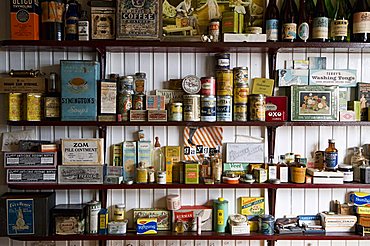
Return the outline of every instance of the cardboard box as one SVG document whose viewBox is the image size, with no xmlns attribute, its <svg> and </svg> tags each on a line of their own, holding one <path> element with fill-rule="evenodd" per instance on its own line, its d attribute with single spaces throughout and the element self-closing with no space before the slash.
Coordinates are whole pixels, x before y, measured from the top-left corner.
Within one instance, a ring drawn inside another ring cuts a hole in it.
<svg viewBox="0 0 370 246">
<path fill-rule="evenodd" d="M 157 230 L 158 230 L 157 226 L 158 226 L 157 218 L 138 218 L 136 222 L 136 228 L 137 234 L 157 234 Z"/>
<path fill-rule="evenodd" d="M 1 77 L 0 80 L 0 93 L 45 93 L 46 91 L 45 84 L 46 86 L 46 81 L 44 77 L 33 77 L 29 78 L 19 77 Z"/>
<path fill-rule="evenodd" d="M 287 121 L 288 117 L 288 98 L 285 96 L 274 96 L 270 97 L 266 97 L 266 105 L 265 107 L 266 111 L 265 116 L 265 120 L 268 122 L 274 122 L 278 121 L 279 122 L 283 121 Z"/>
<path fill-rule="evenodd" d="M 166 89 L 162 89 L 160 90 L 155 90 L 155 95 L 160 96 L 165 96 L 165 104 L 167 104 L 171 101 L 176 102 L 182 102 L 183 100 L 184 91 L 182 90 L 174 90 Z"/>
<path fill-rule="evenodd" d="M 81 166 L 76 165 L 70 166 L 63 165 L 59 165 L 58 168 L 58 184 L 77 184 L 75 185 L 82 184 L 103 184 L 103 166 L 89 166 L 85 165 Z"/>
<path fill-rule="evenodd" d="M 135 122 L 143 122 L 147 121 L 147 110 L 129 110 L 130 121 Z"/>
<path fill-rule="evenodd" d="M 240 13 L 240 14 L 234 11 L 226 11 L 222 13 L 222 33 L 241 33 L 243 32 L 244 22 L 244 15 Z"/>
<path fill-rule="evenodd" d="M 265 214 L 265 202 L 264 197 L 240 197 L 239 200 L 239 209 L 241 214 L 244 215 L 252 215 L 256 216 L 257 215 L 261 215 Z"/>
<path fill-rule="evenodd" d="M 7 169 L 7 184 L 55 184 L 57 181 L 57 171 L 54 167 L 54 169 Z"/>
<path fill-rule="evenodd" d="M 341 121 L 356 121 L 356 114 L 355 112 L 350 110 L 345 110 L 347 111 L 340 111 L 339 114 L 340 118 L 338 119 Z"/>
<path fill-rule="evenodd" d="M 171 212 L 167 210 L 163 209 L 147 208 L 142 208 L 138 209 L 133 209 L 134 226 L 135 225 L 138 218 L 155 218 L 157 219 L 157 223 L 158 231 L 167 231 L 171 230 L 171 223 L 170 225 L 171 217 Z"/>
<path fill-rule="evenodd" d="M 62 165 L 104 165 L 104 139 L 100 138 L 88 138 L 86 139 L 62 139 L 61 142 L 62 161 Z"/>
<path fill-rule="evenodd" d="M 122 164 L 124 169 L 123 174 L 125 180 L 126 180 L 130 179 L 135 180 L 135 176 L 137 160 L 137 149 L 136 142 L 128 141 L 126 141 L 122 143 Z"/>
<path fill-rule="evenodd" d="M 185 184 L 199 184 L 199 164 L 193 164 L 185 163 Z"/>
<path fill-rule="evenodd" d="M 146 98 L 146 109 L 149 110 L 165 110 L 165 96 L 153 95 L 147 95 Z"/>
<path fill-rule="evenodd" d="M 39 25 L 40 19 L 39 15 L 40 11 L 39 1 L 10 1 L 10 35 L 12 40 L 39 40 Z"/>
<path fill-rule="evenodd" d="M 151 122 L 166 122 L 167 120 L 167 110 L 148 110 L 148 121 Z"/>
<path fill-rule="evenodd" d="M 178 210 L 176 210 L 172 211 L 172 219 L 173 231 L 175 230 L 175 226 L 174 225 L 176 221 L 180 219 L 186 223 L 187 232 L 188 231 L 196 231 L 196 228 L 191 226 L 189 223 L 190 223 L 194 220 L 196 221 L 197 216 L 201 216 L 202 218 L 202 226 L 201 224 L 202 231 L 212 231 L 213 222 L 212 211 L 213 211 L 212 207 L 202 206 L 183 206 Z"/>
<path fill-rule="evenodd" d="M 7 168 L 52 168 L 56 166 L 57 164 L 57 152 L 5 152 L 4 155 L 4 167 Z"/>
<path fill-rule="evenodd" d="M 152 154 L 151 149 L 152 151 L 152 146 L 151 141 L 138 141 L 137 144 L 137 162 L 138 166 L 141 162 L 142 163 L 144 168 L 148 168 L 151 166 L 152 166 L 151 160 Z"/>
</svg>

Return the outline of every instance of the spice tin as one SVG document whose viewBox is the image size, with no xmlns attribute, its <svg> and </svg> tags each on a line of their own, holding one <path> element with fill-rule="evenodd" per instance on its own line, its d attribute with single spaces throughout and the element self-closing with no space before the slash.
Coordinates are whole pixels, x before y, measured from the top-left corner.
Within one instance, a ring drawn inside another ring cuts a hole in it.
<svg viewBox="0 0 370 246">
<path fill-rule="evenodd" d="M 99 218 L 99 226 L 98 230 L 99 234 L 104 235 L 106 235 L 108 231 L 107 232 L 108 226 L 108 210 L 106 208 L 102 208 L 99 212 L 98 214 Z"/>
<path fill-rule="evenodd" d="M 101 208 L 101 203 L 98 201 L 93 201 L 86 203 L 87 214 L 86 225 L 85 229 L 87 234 L 97 234 L 98 232 L 98 214 Z"/>
<path fill-rule="evenodd" d="M 148 170 L 145 168 L 138 168 L 136 169 L 137 175 L 137 183 L 148 183 Z"/>
<path fill-rule="evenodd" d="M 125 204 L 117 204 L 114 206 L 113 215 L 113 220 L 116 221 L 124 221 L 125 219 Z"/>
<path fill-rule="evenodd" d="M 183 98 L 183 107 L 184 117 L 184 121 L 200 121 L 200 95 L 196 94 L 192 95 L 184 95 Z"/>
<path fill-rule="evenodd" d="M 220 40 L 220 20 L 218 19 L 211 19 L 209 26 L 209 34 L 212 42 L 219 42 Z"/>
<path fill-rule="evenodd" d="M 232 70 L 227 69 L 225 70 L 218 70 L 216 71 L 217 87 L 217 96 L 229 96 L 233 95 L 233 75 Z"/>
<path fill-rule="evenodd" d="M 261 94 L 253 94 L 248 96 L 248 102 L 249 112 L 248 117 L 250 121 L 265 121 L 265 102 L 266 98 L 265 95 Z"/>
<path fill-rule="evenodd" d="M 132 97 L 134 98 L 133 103 L 133 109 L 136 110 L 144 110 L 145 100 L 145 95 L 142 93 L 138 94 L 136 94 Z"/>
<path fill-rule="evenodd" d="M 8 120 L 11 121 L 21 121 L 22 119 L 22 106 L 21 108 L 22 102 L 22 94 L 20 93 L 9 93 L 9 107 Z"/>
<path fill-rule="evenodd" d="M 265 235 L 274 235 L 274 217 L 271 215 L 260 215 L 259 218 L 260 232 Z"/>
<path fill-rule="evenodd" d="M 215 96 L 216 92 L 216 81 L 214 77 L 202 77 L 201 80 L 201 95 L 210 96 Z"/>
<path fill-rule="evenodd" d="M 213 96 L 202 96 L 201 99 L 201 121 L 215 122 L 216 120 L 216 98 Z"/>
<path fill-rule="evenodd" d="M 166 171 L 158 171 L 157 174 L 157 183 L 160 184 L 166 184 Z"/>
<path fill-rule="evenodd" d="M 234 121 L 247 121 L 247 115 L 248 109 L 247 104 L 242 104 L 238 103 L 240 104 L 234 104 L 234 118 L 233 116 Z"/>
<path fill-rule="evenodd" d="M 225 233 L 227 224 L 228 216 L 228 201 L 221 197 L 219 197 L 218 200 L 214 200 L 214 205 L 213 203 L 214 211 L 214 230 L 217 232 Z"/>
<path fill-rule="evenodd" d="M 119 77 L 119 82 L 120 86 L 119 91 L 129 91 L 131 95 L 132 93 L 133 95 L 134 83 L 134 77 L 129 75 L 127 76 L 125 76 Z"/>
<path fill-rule="evenodd" d="M 226 53 L 217 53 L 216 55 L 215 53 L 216 65 L 216 70 L 230 69 L 230 54 Z"/>
<path fill-rule="evenodd" d="M 177 210 L 181 208 L 181 206 L 180 195 L 167 195 L 166 199 L 167 203 L 167 209 L 170 210 Z"/>
<path fill-rule="evenodd" d="M 26 96 L 26 106 L 27 104 L 26 113 L 26 117 L 25 117 L 27 121 L 41 121 L 42 109 L 41 110 L 42 100 L 42 94 L 40 93 L 27 93 Z"/>
<path fill-rule="evenodd" d="M 234 103 L 237 104 L 247 104 L 248 101 L 249 89 L 248 85 L 242 84 L 234 84 Z"/>
<path fill-rule="evenodd" d="M 248 86 L 248 68 L 246 67 L 234 67 L 233 70 L 233 75 L 234 85 L 238 84 L 242 84 Z"/>
<path fill-rule="evenodd" d="M 91 3 L 91 28 L 92 30 L 91 35 L 92 39 L 115 39 L 116 26 L 115 28 L 116 22 L 116 1 L 100 1 L 92 0 Z"/>
<path fill-rule="evenodd" d="M 169 120 L 172 121 L 182 121 L 183 119 L 182 115 L 183 109 L 182 103 L 171 103 L 170 105 Z"/>
<path fill-rule="evenodd" d="M 132 107 L 132 95 L 126 91 L 122 91 L 124 92 L 120 92 L 118 96 L 118 121 L 128 121 L 128 112 Z"/>
<path fill-rule="evenodd" d="M 230 96 L 217 96 L 217 100 L 216 115 L 217 121 L 232 121 L 232 97 Z"/>
</svg>

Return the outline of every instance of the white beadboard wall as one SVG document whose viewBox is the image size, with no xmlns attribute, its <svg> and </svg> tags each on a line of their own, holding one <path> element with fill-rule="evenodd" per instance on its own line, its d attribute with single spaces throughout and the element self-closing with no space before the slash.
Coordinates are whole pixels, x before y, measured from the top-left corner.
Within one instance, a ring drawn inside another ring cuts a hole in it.
<svg viewBox="0 0 370 246">
<path fill-rule="evenodd" d="M 212 59 L 213 54 L 195 53 L 108 53 L 106 73 L 118 73 L 122 75 L 132 74 L 139 71 L 146 72 L 148 80 L 147 90 L 162 88 L 163 81 L 173 78 L 180 78 L 193 73 L 198 76 L 207 76 L 214 75 Z M 369 127 L 303 127 L 281 127 L 277 129 L 275 161 L 279 153 L 294 152 L 307 156 L 317 149 L 324 149 L 327 145 L 327 139 L 336 138 L 340 161 L 349 162 L 347 148 L 364 144 L 370 142 Z M 262 189 L 148 189 L 144 190 L 108 190 L 108 206 L 118 203 L 125 203 L 130 218 L 132 208 L 165 207 L 165 195 L 170 194 L 180 194 L 183 205 L 198 205 L 203 204 L 212 199 L 222 196 L 228 200 L 230 213 L 237 212 L 237 199 L 242 196 L 264 196 L 266 191 Z M 334 199 L 344 202 L 347 194 L 351 189 L 279 189 L 277 195 L 276 216 L 280 217 L 286 214 L 312 214 L 329 209 L 329 202 Z M 21 52 L 0 51 L 0 73 L 5 73 L 12 69 L 39 69 L 43 72 L 59 71 L 59 61 L 63 59 L 74 59 L 83 60 L 96 59 L 96 53 L 89 53 L 81 52 L 52 52 L 47 51 L 37 52 Z M 347 68 L 358 69 L 358 80 L 370 82 L 370 54 L 360 53 L 336 53 L 287 53 L 278 55 L 277 68 L 284 68 L 284 60 L 305 59 L 311 56 L 326 56 L 328 68 Z M 0 132 L 15 131 L 25 129 L 34 129 L 39 140 L 57 140 L 61 138 L 80 138 L 97 137 L 97 130 L 93 127 L 11 127 L 6 125 L 7 105 L 6 97 L 2 95 L 0 99 L 3 106 L 0 110 Z M 153 140 L 155 136 L 159 136 L 162 145 L 177 145 L 182 144 L 182 127 L 108 127 L 107 138 L 108 145 L 135 139 L 134 133 L 140 129 L 144 129 L 147 140 Z M 242 241 L 200 240 L 192 241 L 188 240 L 152 241 L 145 240 L 137 241 L 122 241 L 109 241 L 109 246 L 121 246 L 130 244 L 137 246 L 254 246 L 267 244 L 261 241 Z M 251 53 L 241 54 L 231 53 L 231 67 L 240 66 L 248 66 L 250 78 L 268 76 L 267 56 L 265 54 Z M 96 196 L 96 191 L 86 190 L 64 190 L 56 191 L 58 204 L 87 202 Z M 224 127 L 224 142 L 235 142 L 237 135 L 248 135 L 260 137 L 267 137 L 265 127 Z M 327 246 L 331 245 L 362 246 L 369 245 L 369 241 L 278 241 L 277 246 L 304 246 L 313 245 Z M 0 38 L 9 38 L 8 33 L 8 4 L 0 0 L 1 23 L 0 21 Z M 6 238 L 0 238 L 0 246 L 31 246 L 33 242 L 25 242 L 13 241 Z M 56 246 L 89 246 L 98 245 L 97 242 L 86 241 L 78 242 L 57 242 Z M 1 193 L 6 191 L 4 170 L 1 166 Z M 107 151 L 107 160 L 109 160 L 109 151 Z"/>
</svg>

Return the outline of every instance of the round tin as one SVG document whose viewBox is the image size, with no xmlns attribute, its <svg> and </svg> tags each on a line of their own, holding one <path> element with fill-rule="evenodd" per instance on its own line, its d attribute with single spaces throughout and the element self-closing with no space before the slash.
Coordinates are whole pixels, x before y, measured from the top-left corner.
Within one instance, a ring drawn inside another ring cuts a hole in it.
<svg viewBox="0 0 370 246">
<path fill-rule="evenodd" d="M 180 195 L 167 195 L 166 199 L 167 207 L 168 210 L 179 210 L 181 207 Z"/>
<path fill-rule="evenodd" d="M 134 77 L 130 75 L 125 76 L 119 77 L 119 83 L 120 87 L 119 90 L 120 92 L 125 91 L 129 91 L 131 95 L 132 93 L 133 95 L 134 85 Z"/>
<path fill-rule="evenodd" d="M 273 235 L 274 233 L 274 217 L 271 215 L 260 215 L 259 220 L 260 232 L 265 235 Z"/>
<path fill-rule="evenodd" d="M 232 121 L 232 97 L 230 96 L 217 96 L 217 100 L 216 115 L 217 121 Z"/>
<path fill-rule="evenodd" d="M 27 93 L 26 96 L 27 107 L 26 118 L 27 121 L 41 121 L 42 109 L 41 110 L 42 100 L 42 94 L 40 93 Z"/>
<path fill-rule="evenodd" d="M 89 234 L 97 234 L 98 230 L 98 214 L 101 208 L 101 203 L 98 201 L 92 201 L 87 203 L 86 202 L 87 208 L 87 212 L 86 229 L 86 233 Z"/>
<path fill-rule="evenodd" d="M 11 121 L 21 121 L 22 119 L 22 106 L 21 108 L 22 102 L 22 93 L 9 93 L 9 107 L 8 120 Z"/>
<path fill-rule="evenodd" d="M 218 70 L 216 71 L 217 89 L 217 96 L 229 96 L 233 95 L 233 75 L 232 70 L 226 69 L 228 70 Z"/>
<path fill-rule="evenodd" d="M 194 95 L 184 95 L 183 98 L 183 107 L 184 117 L 184 121 L 200 121 L 200 95 L 196 94 Z"/>
<path fill-rule="evenodd" d="M 182 82 L 182 88 L 186 93 L 190 94 L 194 94 L 199 93 L 199 92 L 201 89 L 201 79 L 194 75 L 189 75 L 185 77 Z"/>
<path fill-rule="evenodd" d="M 215 96 L 216 92 L 216 81 L 214 77 L 202 77 L 201 80 L 201 95 L 210 96 Z"/>
<path fill-rule="evenodd" d="M 144 110 L 145 100 L 145 95 L 142 93 L 138 93 L 140 94 L 136 94 L 132 97 L 134 98 L 133 100 L 133 104 L 132 108 L 135 110 Z"/>
<path fill-rule="evenodd" d="M 265 121 L 265 103 L 266 99 L 265 95 L 261 94 L 253 94 L 248 96 L 248 104 L 249 112 L 248 116 L 250 121 Z"/>
<path fill-rule="evenodd" d="M 183 110 L 183 104 L 181 103 L 175 103 L 175 102 L 170 104 L 169 119 L 171 121 L 182 121 L 183 119 L 183 114 L 182 116 Z"/>
<path fill-rule="evenodd" d="M 148 170 L 145 168 L 138 168 L 136 169 L 137 173 L 137 183 L 148 183 Z"/>
<path fill-rule="evenodd" d="M 213 96 L 202 96 L 201 99 L 201 121 L 215 122 L 216 120 L 216 98 Z"/>
<path fill-rule="evenodd" d="M 157 183 L 160 184 L 166 184 L 166 171 L 157 171 Z"/>
<path fill-rule="evenodd" d="M 128 112 L 132 107 L 132 95 L 126 91 L 122 91 L 124 92 L 120 92 L 118 96 L 118 121 L 127 121 L 128 119 Z"/>
<path fill-rule="evenodd" d="M 247 85 L 248 87 L 248 68 L 246 67 L 234 67 L 233 70 L 233 77 L 234 85 L 239 84 Z"/>
<path fill-rule="evenodd" d="M 234 103 L 237 104 L 246 104 L 248 101 L 249 90 L 249 86 L 244 84 L 236 84 L 236 86 L 234 86 Z"/>
<path fill-rule="evenodd" d="M 209 24 L 209 33 L 212 42 L 219 42 L 220 32 L 220 20 L 218 19 L 211 19 L 210 23 Z"/>
<path fill-rule="evenodd" d="M 117 204 L 114 206 L 113 215 L 113 220 L 116 221 L 124 221 L 125 219 L 125 204 Z"/>
<path fill-rule="evenodd" d="M 236 121 L 247 121 L 247 111 L 248 109 L 247 104 L 234 104 L 234 115 L 233 120 Z"/>
<path fill-rule="evenodd" d="M 217 53 L 215 54 L 216 64 L 216 70 L 230 69 L 230 54 L 226 53 Z"/>
</svg>

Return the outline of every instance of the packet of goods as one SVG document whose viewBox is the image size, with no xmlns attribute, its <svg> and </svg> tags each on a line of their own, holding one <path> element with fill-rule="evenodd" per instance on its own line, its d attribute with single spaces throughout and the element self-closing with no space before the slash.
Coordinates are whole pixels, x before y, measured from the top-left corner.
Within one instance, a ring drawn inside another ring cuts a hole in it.
<svg viewBox="0 0 370 246">
<path fill-rule="evenodd" d="M 360 192 L 351 192 L 349 195 L 349 201 L 355 205 L 358 206 L 370 206 L 370 193 Z"/>
</svg>

